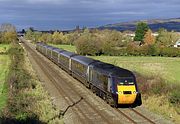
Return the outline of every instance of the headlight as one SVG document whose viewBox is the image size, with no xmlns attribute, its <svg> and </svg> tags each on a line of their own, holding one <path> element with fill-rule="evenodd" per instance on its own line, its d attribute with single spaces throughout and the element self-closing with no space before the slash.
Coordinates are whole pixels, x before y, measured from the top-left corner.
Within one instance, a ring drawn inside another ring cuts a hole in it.
<svg viewBox="0 0 180 124">
<path fill-rule="evenodd" d="M 115 93 L 117 94 L 122 94 L 122 92 L 120 91 L 118 92 Z"/>
<path fill-rule="evenodd" d="M 135 91 L 133 91 L 133 94 L 137 94 L 137 92 Z"/>
<path fill-rule="evenodd" d="M 119 94 L 122 94 L 121 90 L 120 92 L 119 90 Z"/>
</svg>

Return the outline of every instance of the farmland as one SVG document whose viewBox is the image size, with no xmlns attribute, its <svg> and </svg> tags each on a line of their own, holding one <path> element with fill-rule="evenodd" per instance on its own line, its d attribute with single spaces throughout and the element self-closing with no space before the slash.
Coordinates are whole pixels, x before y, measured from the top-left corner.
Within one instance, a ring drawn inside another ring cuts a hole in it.
<svg viewBox="0 0 180 124">
<path fill-rule="evenodd" d="M 92 58 L 116 65 L 130 70 L 136 72 L 137 72 L 145 76 L 158 76 L 169 82 L 174 83 L 180 82 L 180 68 L 177 67 L 180 67 L 180 58 L 159 57 L 135 57 L 115 56 L 94 56 L 96 57 L 92 57 Z"/>
</svg>

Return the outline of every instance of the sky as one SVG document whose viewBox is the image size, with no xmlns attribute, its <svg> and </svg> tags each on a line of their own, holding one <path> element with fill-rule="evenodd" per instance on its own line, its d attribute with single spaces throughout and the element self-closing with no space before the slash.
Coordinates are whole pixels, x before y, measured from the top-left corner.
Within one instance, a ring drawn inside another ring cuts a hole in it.
<svg viewBox="0 0 180 124">
<path fill-rule="evenodd" d="M 39 30 L 63 30 L 74 29 L 78 25 L 81 27 L 85 26 L 88 27 L 96 27 L 104 25 L 122 22 L 126 22 L 138 20 L 151 19 L 159 19 L 173 18 L 180 17 L 180 0 L 0 0 L 0 24 L 5 23 L 10 23 L 15 25 L 18 30 L 25 29 L 32 27 Z"/>
</svg>

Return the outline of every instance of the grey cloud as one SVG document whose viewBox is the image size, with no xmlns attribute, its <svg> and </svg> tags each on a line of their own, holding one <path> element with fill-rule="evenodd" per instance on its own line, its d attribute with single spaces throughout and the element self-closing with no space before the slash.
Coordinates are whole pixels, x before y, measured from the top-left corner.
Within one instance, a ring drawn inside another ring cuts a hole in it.
<svg viewBox="0 0 180 124">
<path fill-rule="evenodd" d="M 163 18 L 178 17 L 180 9 L 180 1 L 178 0 L 147 0 L 0 0 L 0 23 L 7 22 L 11 22 L 17 25 L 20 29 L 23 26 L 29 26 L 31 25 L 41 29 L 62 28 L 66 29 L 68 28 L 72 28 L 77 25 L 86 26 L 97 26 L 109 23 L 111 23 L 141 19 L 154 18 Z"/>
</svg>

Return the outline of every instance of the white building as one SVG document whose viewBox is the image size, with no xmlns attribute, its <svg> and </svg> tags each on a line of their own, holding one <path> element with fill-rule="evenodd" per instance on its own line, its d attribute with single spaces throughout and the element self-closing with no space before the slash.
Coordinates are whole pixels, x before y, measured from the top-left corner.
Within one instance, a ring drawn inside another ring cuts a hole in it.
<svg viewBox="0 0 180 124">
<path fill-rule="evenodd" d="M 179 39 L 174 46 L 175 47 L 180 47 L 180 39 Z"/>
</svg>

